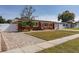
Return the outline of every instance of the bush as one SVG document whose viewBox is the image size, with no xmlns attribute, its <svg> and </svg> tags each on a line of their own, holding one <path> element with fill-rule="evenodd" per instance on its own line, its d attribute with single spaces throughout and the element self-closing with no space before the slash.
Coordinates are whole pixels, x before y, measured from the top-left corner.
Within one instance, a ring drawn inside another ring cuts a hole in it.
<svg viewBox="0 0 79 59">
<path fill-rule="evenodd" d="M 18 24 L 21 26 L 27 26 L 28 24 L 28 22 L 25 22 L 23 21 Z"/>
<path fill-rule="evenodd" d="M 32 28 L 34 24 L 34 22 L 28 21 L 29 22 L 23 21 L 21 22 L 19 22 L 18 25 L 20 28 L 19 27 L 18 31 L 30 31 Z"/>
</svg>

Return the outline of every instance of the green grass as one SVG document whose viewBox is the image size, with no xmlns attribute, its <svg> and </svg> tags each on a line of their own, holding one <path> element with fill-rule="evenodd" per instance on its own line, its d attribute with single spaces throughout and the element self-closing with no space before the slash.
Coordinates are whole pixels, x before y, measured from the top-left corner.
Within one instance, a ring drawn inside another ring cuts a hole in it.
<svg viewBox="0 0 79 59">
<path fill-rule="evenodd" d="M 67 31 L 49 31 L 45 32 L 35 32 L 27 33 L 27 34 L 40 38 L 48 41 L 49 40 L 53 40 L 54 39 L 63 37 L 71 35 L 78 33 L 79 32 Z"/>
<path fill-rule="evenodd" d="M 38 52 L 41 53 L 79 53 L 79 38 L 72 40 L 67 42 L 54 47 L 49 48 Z"/>
</svg>

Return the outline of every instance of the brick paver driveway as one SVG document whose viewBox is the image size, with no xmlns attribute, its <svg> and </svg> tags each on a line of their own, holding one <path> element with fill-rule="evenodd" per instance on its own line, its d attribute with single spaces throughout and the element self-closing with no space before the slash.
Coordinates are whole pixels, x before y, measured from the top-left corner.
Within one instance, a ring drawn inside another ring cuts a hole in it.
<svg viewBox="0 0 79 59">
<path fill-rule="evenodd" d="M 4 39 L 5 42 L 7 47 L 7 50 L 16 48 L 26 46 L 35 44 L 43 42 L 44 42 L 46 41 L 32 36 L 30 36 L 28 35 L 23 33 L 19 33 L 18 32 L 16 33 L 15 33 L 11 32 L 13 33 L 4 32 L 2 33 L 5 38 Z"/>
</svg>

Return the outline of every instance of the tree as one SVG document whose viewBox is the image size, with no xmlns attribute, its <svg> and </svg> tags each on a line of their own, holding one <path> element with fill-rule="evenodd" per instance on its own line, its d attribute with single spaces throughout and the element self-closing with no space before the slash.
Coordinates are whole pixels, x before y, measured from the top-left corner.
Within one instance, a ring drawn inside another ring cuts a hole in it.
<svg viewBox="0 0 79 59">
<path fill-rule="evenodd" d="M 2 16 L 0 16 L 0 23 L 5 23 L 6 22 L 5 19 L 2 18 Z"/>
<path fill-rule="evenodd" d="M 35 8 L 34 10 L 32 6 L 26 6 L 22 12 L 21 15 L 21 17 L 25 17 L 29 20 L 32 20 L 34 18 L 33 13 L 35 12 Z"/>
<path fill-rule="evenodd" d="M 33 16 L 34 11 L 35 13 L 35 9 L 33 9 L 33 7 L 28 5 L 28 6 L 25 7 L 21 14 L 21 18 L 26 18 L 27 21 L 28 19 L 28 23 L 30 24 L 28 24 L 30 27 L 31 29 L 33 27 L 33 23 L 32 20 L 36 18 Z"/>
<path fill-rule="evenodd" d="M 71 12 L 70 12 L 67 10 L 65 11 L 61 14 L 58 15 L 58 21 L 62 20 L 60 21 L 64 22 L 73 22 L 75 17 L 75 14 Z"/>
<path fill-rule="evenodd" d="M 6 23 L 11 23 L 13 21 L 11 20 L 7 20 Z"/>
</svg>

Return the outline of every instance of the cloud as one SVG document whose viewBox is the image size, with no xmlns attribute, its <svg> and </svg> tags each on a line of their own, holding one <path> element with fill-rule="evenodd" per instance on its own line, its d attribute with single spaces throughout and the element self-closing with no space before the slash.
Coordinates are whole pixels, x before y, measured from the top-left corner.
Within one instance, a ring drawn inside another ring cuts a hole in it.
<svg viewBox="0 0 79 59">
<path fill-rule="evenodd" d="M 74 20 L 77 21 L 79 21 L 79 16 L 76 16 Z"/>
</svg>

